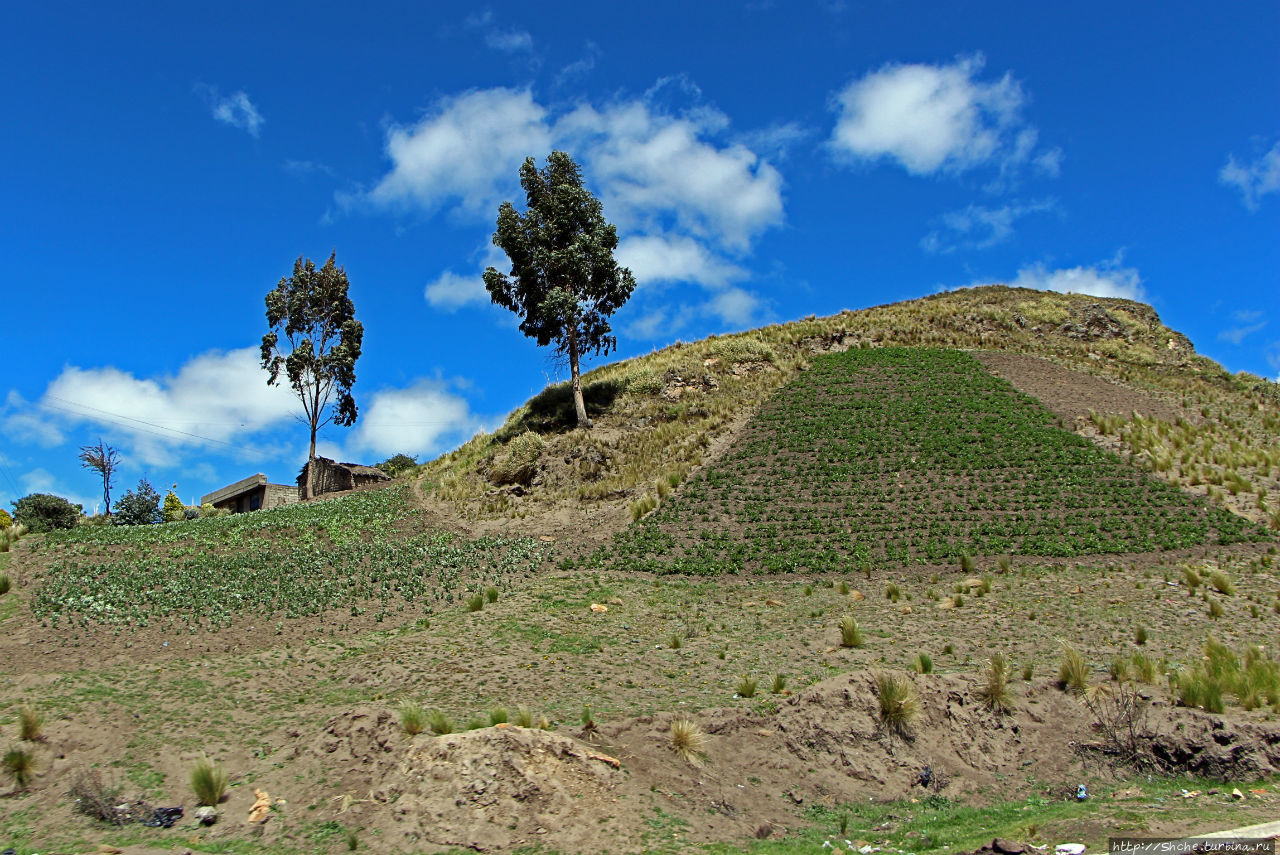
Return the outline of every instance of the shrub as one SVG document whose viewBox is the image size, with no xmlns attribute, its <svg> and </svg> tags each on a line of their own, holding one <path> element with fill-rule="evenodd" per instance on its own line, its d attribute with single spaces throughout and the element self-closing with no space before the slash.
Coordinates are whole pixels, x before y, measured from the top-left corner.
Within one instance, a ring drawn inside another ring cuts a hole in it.
<svg viewBox="0 0 1280 855">
<path fill-rule="evenodd" d="M 416 457 L 403 454 L 397 454 L 375 465 L 378 468 L 394 478 L 411 472 L 417 468 L 418 464 Z"/>
<path fill-rule="evenodd" d="M 979 688 L 977 693 L 984 706 L 998 714 L 1008 713 L 1013 707 L 1013 698 L 1008 688 L 1010 666 L 1006 657 L 999 652 L 989 658 L 985 681 Z"/>
<path fill-rule="evenodd" d="M 6 772 L 13 781 L 17 791 L 25 790 L 34 776 L 36 769 L 35 755 L 30 750 L 15 745 L 9 749 L 3 757 L 3 766 Z"/>
<path fill-rule="evenodd" d="M 71 503 L 65 499 L 54 495 L 41 493 L 28 495 L 13 503 L 14 509 L 13 519 L 33 533 L 42 533 L 62 529 L 71 529 L 75 527 L 82 513 L 82 506 Z"/>
<path fill-rule="evenodd" d="M 846 616 L 841 622 L 840 626 L 841 640 L 841 646 L 847 648 L 859 648 L 863 646 L 863 638 L 856 620 L 851 616 Z"/>
<path fill-rule="evenodd" d="M 0 507 L 0 529 L 8 529 L 13 525 L 13 520 L 10 514 Z"/>
<path fill-rule="evenodd" d="M 220 767 L 205 757 L 200 759 L 190 772 L 189 783 L 199 805 L 206 806 L 215 806 L 220 803 L 226 794 L 228 783 L 227 775 Z"/>
<path fill-rule="evenodd" d="M 1081 654 L 1076 649 L 1066 642 L 1061 642 L 1062 655 L 1058 675 L 1058 681 L 1059 687 L 1073 694 L 1082 694 L 1086 688 L 1089 671 L 1087 664 Z"/>
<path fill-rule="evenodd" d="M 919 702 L 912 685 L 906 676 L 880 672 L 876 677 L 878 704 L 878 718 L 888 732 L 906 736 L 908 732 L 908 727 L 919 711 Z"/>
<path fill-rule="evenodd" d="M 127 492 L 117 501 L 113 521 L 114 525 L 149 525 L 159 523 L 162 518 L 160 507 L 160 495 L 145 478 L 139 481 L 136 488 Z"/>
<path fill-rule="evenodd" d="M 162 511 L 162 517 L 165 522 L 180 522 L 186 520 L 186 509 L 181 500 L 171 488 L 166 494 L 163 500 Z"/>
<path fill-rule="evenodd" d="M 736 686 L 737 694 L 743 698 L 750 698 L 754 697 L 758 683 L 757 679 L 749 675 L 742 675 L 739 679 Z"/>
<path fill-rule="evenodd" d="M 424 710 L 417 702 L 407 701 L 400 706 L 399 713 L 400 728 L 409 736 L 421 734 L 426 728 L 426 714 Z"/>
<path fill-rule="evenodd" d="M 80 772 L 73 781 L 67 793 L 74 802 L 76 812 L 92 819 L 117 825 L 123 825 L 128 816 L 127 812 L 117 810 L 117 806 L 121 804 L 121 789 L 109 787 L 102 781 L 99 770 L 91 769 Z"/>
<path fill-rule="evenodd" d="M 42 737 L 42 730 L 44 722 L 44 717 L 36 708 L 25 706 L 19 710 L 19 735 L 22 740 L 29 741 L 39 741 Z"/>
<path fill-rule="evenodd" d="M 210 503 L 205 503 L 199 507 L 199 514 L 200 518 L 215 518 L 229 515 L 231 513 L 228 509 L 216 507 Z"/>
<path fill-rule="evenodd" d="M 674 719 L 670 729 L 671 746 L 677 754 L 688 762 L 700 765 L 705 757 L 705 736 L 695 721 L 686 717 Z"/>
</svg>

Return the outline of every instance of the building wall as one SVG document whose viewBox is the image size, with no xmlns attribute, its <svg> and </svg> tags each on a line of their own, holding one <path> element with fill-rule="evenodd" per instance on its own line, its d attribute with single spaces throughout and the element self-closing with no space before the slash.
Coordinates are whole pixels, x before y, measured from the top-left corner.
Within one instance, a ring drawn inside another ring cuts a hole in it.
<svg viewBox="0 0 1280 855">
<path fill-rule="evenodd" d="M 263 506 L 267 508 L 273 508 L 296 503 L 300 501 L 300 495 L 297 488 L 284 485 L 268 484 L 265 488 L 265 496 Z"/>
</svg>

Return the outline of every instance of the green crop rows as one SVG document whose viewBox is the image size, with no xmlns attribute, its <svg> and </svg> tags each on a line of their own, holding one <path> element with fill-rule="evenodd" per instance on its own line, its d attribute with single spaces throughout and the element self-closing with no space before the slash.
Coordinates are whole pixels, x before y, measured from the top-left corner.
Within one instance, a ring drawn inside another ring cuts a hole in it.
<svg viewBox="0 0 1280 855">
<path fill-rule="evenodd" d="M 974 358 L 958 351 L 903 349 L 856 350 L 825 356 L 770 399 L 725 456 L 687 484 L 680 494 L 593 555 L 592 564 L 635 570 L 698 574 L 734 572 L 842 571 L 861 566 L 952 561 L 965 554 L 1062 556 L 1176 549 L 1212 542 L 1227 543 L 1268 538 L 1261 528 L 1160 483 L 1056 424 L 1055 417 L 1040 404 L 984 370 Z"/>
<path fill-rule="evenodd" d="M 85 527 L 50 535 L 36 548 L 47 556 L 30 603 L 35 615 L 55 626 L 61 621 L 82 625 L 95 624 L 217 628 L 227 626 L 238 613 L 295 618 L 349 605 L 355 615 L 371 607 L 384 614 L 418 601 L 457 599 L 468 584 L 501 584 L 507 576 L 532 568 L 540 561 L 535 543 L 528 539 L 483 538 L 469 541 L 445 533 L 417 531 L 417 512 L 407 505 L 402 487 L 260 512 L 153 526 L 121 527 Z"/>
</svg>

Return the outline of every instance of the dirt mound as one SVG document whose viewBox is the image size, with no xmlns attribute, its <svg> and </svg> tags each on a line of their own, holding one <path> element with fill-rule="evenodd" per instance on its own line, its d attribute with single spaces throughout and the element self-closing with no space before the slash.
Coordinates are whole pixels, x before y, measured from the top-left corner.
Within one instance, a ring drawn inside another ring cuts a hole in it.
<svg viewBox="0 0 1280 855">
<path fill-rule="evenodd" d="M 1151 754 L 1163 768 L 1172 771 L 1221 780 L 1253 780 L 1280 774 L 1280 728 L 1251 721 L 1231 721 L 1219 716 L 1188 710 L 1178 710 L 1176 714 L 1162 719 L 1154 727 L 1155 732 L 1149 741 Z"/>
<path fill-rule="evenodd" d="M 562 851 L 583 852 L 603 851 L 639 842 L 626 837 L 643 826 L 639 806 L 620 801 L 620 789 L 627 778 L 618 761 L 569 736 L 553 732 L 505 725 L 436 737 L 423 735 L 409 739 L 399 731 L 390 713 L 369 706 L 330 719 L 320 740 L 294 752 L 321 761 L 328 773 L 339 772 L 346 796 L 340 808 L 363 827 L 379 829 L 380 846 L 396 851 L 429 847 L 463 847 L 480 851 L 508 851 L 515 847 L 539 844 Z"/>
</svg>

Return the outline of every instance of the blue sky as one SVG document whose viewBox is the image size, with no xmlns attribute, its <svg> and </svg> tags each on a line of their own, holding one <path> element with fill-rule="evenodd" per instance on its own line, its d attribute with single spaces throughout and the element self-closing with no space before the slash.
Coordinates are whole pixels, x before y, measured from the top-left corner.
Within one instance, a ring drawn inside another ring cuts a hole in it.
<svg viewBox="0 0 1280 855">
<path fill-rule="evenodd" d="M 921 296 L 942 289 L 992 282 L 1141 298 L 1225 367 L 1276 378 L 1280 364 L 1280 14 L 1276 3 L 793 2 L 519 3 L 5 3 L 0 18 L 8 42 L 0 61 L 7 112 L 0 147 L 6 374 L 0 393 L 0 505 L 32 491 L 56 492 L 93 509 L 101 490 L 76 459 L 78 447 L 102 437 L 123 451 L 116 496 L 144 476 L 188 500 L 257 471 L 290 482 L 306 454 L 306 432 L 288 390 L 267 388 L 255 351 L 265 329 L 263 297 L 302 254 L 319 262 L 335 249 L 366 332 L 355 392 L 361 415 L 356 427 L 324 431 L 322 452 L 370 463 L 402 451 L 428 459 L 487 427 L 564 371 L 516 330 L 514 316 L 488 304 L 479 273 L 501 262 L 490 243 L 498 202 L 519 197 L 518 164 L 561 147 L 577 157 L 622 239 L 618 254 L 641 284 L 614 322 L 621 358 L 714 333 Z"/>
</svg>

